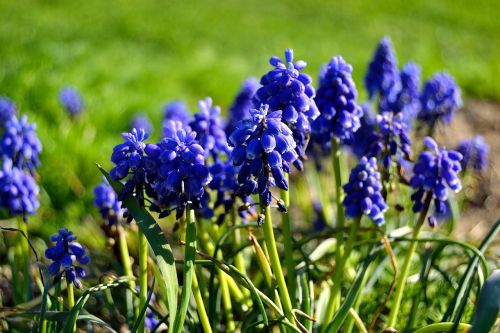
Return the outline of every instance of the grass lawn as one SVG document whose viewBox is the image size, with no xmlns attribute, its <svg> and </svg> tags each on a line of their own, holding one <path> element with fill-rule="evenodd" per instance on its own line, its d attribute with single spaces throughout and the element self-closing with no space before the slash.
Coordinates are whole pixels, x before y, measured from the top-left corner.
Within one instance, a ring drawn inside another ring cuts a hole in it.
<svg viewBox="0 0 500 333">
<path fill-rule="evenodd" d="M 281 55 L 286 47 L 294 48 L 296 57 L 308 61 L 307 72 L 316 78 L 320 65 L 334 55 L 341 54 L 353 64 L 356 81 L 361 91 L 363 76 L 376 43 L 385 34 L 393 39 L 401 65 L 410 59 L 422 65 L 425 79 L 440 70 L 446 70 L 456 78 L 466 95 L 500 100 L 500 42 L 499 4 L 493 0 L 461 1 L 395 1 L 234 1 L 224 0 L 197 2 L 189 1 L 106 1 L 98 0 L 76 1 L 4 1 L 0 1 L 0 94 L 11 97 L 31 121 L 35 121 L 44 147 L 40 177 L 43 188 L 42 208 L 33 221 L 35 226 L 43 221 L 52 227 L 40 230 L 46 236 L 62 225 L 70 227 L 72 223 L 91 223 L 92 203 L 92 188 L 101 179 L 94 162 L 110 167 L 109 156 L 113 146 L 120 141 L 119 133 L 128 129 L 130 117 L 139 110 L 146 112 L 157 126 L 156 135 L 160 130 L 162 104 L 173 99 L 184 99 L 194 109 L 196 100 L 209 95 L 224 108 L 228 105 L 243 79 L 250 75 L 259 76 L 270 68 L 267 62 L 270 55 Z M 64 84 L 77 87 L 84 96 L 87 108 L 86 112 L 80 119 L 70 120 L 58 104 L 57 93 Z"/>
</svg>

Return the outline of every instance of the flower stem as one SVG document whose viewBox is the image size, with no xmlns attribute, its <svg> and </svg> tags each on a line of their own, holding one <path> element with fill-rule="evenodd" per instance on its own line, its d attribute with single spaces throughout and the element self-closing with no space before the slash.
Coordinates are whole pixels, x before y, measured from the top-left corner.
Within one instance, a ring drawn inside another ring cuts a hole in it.
<svg viewBox="0 0 500 333">
<path fill-rule="evenodd" d="M 286 283 L 281 267 L 281 264 L 277 249 L 274 235 L 272 222 L 271 211 L 268 205 L 265 209 L 265 221 L 263 226 L 265 243 L 269 254 L 270 260 L 270 264 L 276 278 L 277 283 L 279 292 L 283 306 L 284 311 L 285 315 L 290 322 L 294 324 L 294 317 L 292 311 L 292 306 Z"/>
<path fill-rule="evenodd" d="M 124 228 L 119 224 L 117 225 L 118 241 L 120 255 L 121 259 L 124 270 L 125 276 L 134 277 L 132 269 L 132 265 L 130 259 L 127 242 L 126 235 Z M 127 317 L 131 318 L 135 315 L 136 319 L 138 316 L 138 308 L 135 309 L 135 314 L 134 311 L 132 296 L 132 292 L 128 289 L 126 292 L 126 297 Z M 134 290 L 136 286 L 133 278 L 129 283 L 130 288 Z"/>
<path fill-rule="evenodd" d="M 434 323 L 419 329 L 413 332 L 414 333 L 426 333 L 443 332 L 447 332 L 453 327 L 454 323 L 450 322 L 442 322 L 440 323 Z M 471 326 L 471 325 L 463 323 L 460 323 L 457 328 L 457 332 L 466 332 Z"/>
<path fill-rule="evenodd" d="M 139 228 L 138 232 L 138 236 L 139 244 L 138 243 L 139 251 L 139 288 L 140 286 L 139 295 L 139 303 L 138 308 L 141 309 L 145 306 L 147 299 L 147 267 L 148 249 L 148 245 L 147 240 L 143 232 Z M 138 332 L 144 332 L 144 324 L 145 318 L 144 315 L 139 326 Z"/>
<path fill-rule="evenodd" d="M 203 300 L 199 286 L 196 274 L 193 275 L 192 286 L 192 291 L 194 296 L 199 317 L 202 326 L 205 333 L 212 333 L 212 331 L 208 317 Z"/>
<path fill-rule="evenodd" d="M 282 218 L 282 226 L 285 263 L 287 278 L 287 285 L 289 289 L 289 294 L 291 297 L 292 307 L 296 308 L 296 280 L 295 267 L 293 257 L 292 230 L 289 212 L 284 212 L 281 214 Z M 290 203 L 290 198 L 289 191 L 285 190 L 281 190 L 280 193 L 281 198 L 283 201 L 286 208 L 289 209 Z M 289 176 L 285 172 L 285 178 L 288 183 L 289 181 Z"/>
<path fill-rule="evenodd" d="M 22 218 L 18 218 L 17 222 L 18 224 L 18 229 L 23 232 L 26 238 L 21 234 L 19 236 L 20 240 L 19 241 L 19 253 L 20 257 L 18 258 L 21 265 L 23 280 L 24 284 L 22 288 L 22 300 L 25 301 L 32 299 L 33 295 L 33 290 L 31 277 L 30 270 L 30 257 L 28 241 L 27 239 L 28 235 L 28 229 L 27 224 Z"/>
<path fill-rule="evenodd" d="M 395 289 L 395 297 L 387 323 L 387 327 L 393 327 L 396 323 L 397 317 L 400 307 L 403 295 L 404 287 L 406 281 L 409 274 L 409 270 L 418 242 L 416 241 L 421 230 L 428 212 L 432 197 L 432 193 L 427 193 L 424 204 L 423 208 L 420 214 L 416 225 L 412 235 L 412 240 L 409 248 L 406 253 L 406 255 L 400 274 L 397 278 Z"/>
<path fill-rule="evenodd" d="M 240 251 L 235 255 L 234 260 L 235 266 L 240 272 L 245 273 L 246 271 L 245 263 L 242 251 Z M 234 234 L 234 248 L 235 250 L 240 248 L 241 244 L 241 233 L 240 229 L 235 229 Z M 231 221 L 233 226 L 237 225 L 237 208 L 235 204 L 231 209 Z"/>
<path fill-rule="evenodd" d="M 74 290 L 73 283 L 68 279 L 66 279 L 67 287 L 68 308 L 69 312 L 74 307 L 75 301 L 74 294 Z M 76 322 L 72 329 L 72 332 L 76 332 Z"/>
</svg>

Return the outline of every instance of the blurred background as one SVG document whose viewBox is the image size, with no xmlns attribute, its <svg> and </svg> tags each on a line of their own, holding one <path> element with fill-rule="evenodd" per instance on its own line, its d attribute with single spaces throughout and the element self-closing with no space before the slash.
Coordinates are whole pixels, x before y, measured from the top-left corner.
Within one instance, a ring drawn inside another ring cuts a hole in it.
<svg viewBox="0 0 500 333">
<path fill-rule="evenodd" d="M 155 126 L 153 138 L 161 133 L 162 109 L 167 101 L 184 100 L 192 111 L 196 111 L 196 100 L 209 96 L 226 111 L 244 79 L 250 76 L 259 77 L 270 68 L 268 60 L 271 55 L 283 56 L 284 48 L 293 48 L 297 59 L 308 61 L 306 72 L 316 79 L 321 65 L 338 53 L 353 65 L 361 101 L 365 98 L 362 79 L 377 43 L 385 34 L 391 38 L 401 65 L 411 60 L 421 65 L 425 81 L 435 72 L 445 70 L 455 77 L 462 89 L 465 106 L 449 129 L 441 134 L 442 141 L 454 145 L 460 139 L 481 133 L 491 147 L 491 168 L 479 181 L 480 192 L 471 194 L 470 206 L 462 218 L 474 222 L 473 228 L 466 226 L 468 235 L 478 226 L 491 224 L 500 214 L 498 201 L 500 197 L 500 131 L 500 39 L 499 2 L 494 0 L 458 1 L 255 1 L 119 1 L 115 0 L 59 1 L 0 0 L 0 94 L 15 101 L 20 112 L 36 123 L 43 145 L 42 166 L 39 172 L 42 189 L 42 206 L 36 216 L 30 218 L 30 232 L 46 238 L 60 227 L 77 228 L 78 238 L 92 238 L 96 247 L 105 240 L 95 236 L 97 211 L 92 206 L 93 188 L 102 179 L 94 163 L 100 163 L 108 170 L 111 165 L 109 158 L 113 146 L 121 141 L 119 133 L 128 130 L 133 116 L 139 112 L 147 114 Z M 58 102 L 58 93 L 63 86 L 74 86 L 84 98 L 85 110 L 80 116 L 71 118 Z"/>
</svg>

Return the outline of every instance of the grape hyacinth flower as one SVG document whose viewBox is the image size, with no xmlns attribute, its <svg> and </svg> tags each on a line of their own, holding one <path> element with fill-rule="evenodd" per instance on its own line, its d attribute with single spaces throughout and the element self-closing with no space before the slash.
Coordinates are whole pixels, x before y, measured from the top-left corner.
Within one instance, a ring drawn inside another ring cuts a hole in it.
<svg viewBox="0 0 500 333">
<path fill-rule="evenodd" d="M 147 115 L 143 113 L 140 113 L 135 115 L 132 119 L 130 128 L 131 130 L 134 128 L 139 129 L 143 128 L 146 132 L 151 134 L 153 130 L 153 127 Z"/>
<path fill-rule="evenodd" d="M 456 151 L 443 148 L 439 149 L 437 144 L 431 137 L 425 137 L 425 146 L 429 149 L 421 153 L 413 169 L 414 174 L 410 181 L 410 186 L 416 190 L 411 197 L 413 201 L 413 211 L 418 212 L 425 208 L 426 200 L 425 195 L 431 196 L 434 201 L 434 213 L 428 218 L 430 225 L 435 225 L 437 218 L 447 215 L 447 210 L 448 188 L 455 192 L 461 191 L 461 182 L 457 174 L 461 171 L 461 165 L 462 155 Z"/>
<path fill-rule="evenodd" d="M 379 97 L 379 107 L 381 111 L 387 111 L 395 101 L 401 89 L 401 81 L 399 72 L 397 68 L 397 62 L 392 44 L 388 37 L 384 37 L 379 43 L 371 61 L 369 65 L 367 73 L 365 77 L 365 86 L 369 96 L 370 101 L 371 100 L 378 95 Z"/>
<path fill-rule="evenodd" d="M 39 188 L 34 178 L 28 173 L 14 166 L 10 159 L 4 159 L 2 164 L 2 169 L 0 172 L 0 208 L 7 210 L 11 216 L 22 215 L 25 220 L 27 214 L 31 215 L 35 213 L 39 206 L 39 202 L 38 198 L 39 192 Z"/>
<path fill-rule="evenodd" d="M 364 156 L 369 155 L 373 142 L 378 142 L 380 138 L 380 135 L 376 129 L 377 123 L 377 115 L 371 108 L 369 104 L 365 103 L 361 106 L 363 110 L 363 115 L 360 119 L 360 127 L 353 135 L 352 139 L 348 140 L 345 142 L 349 147 L 354 155 L 360 159 Z"/>
<path fill-rule="evenodd" d="M 488 160 L 489 146 L 485 142 L 482 136 L 477 136 L 473 138 L 461 141 L 456 150 L 464 157 L 461 161 L 462 169 L 466 170 L 472 168 L 474 171 L 479 172 L 483 171 L 487 168 L 488 164 Z"/>
<path fill-rule="evenodd" d="M 98 185 L 94 188 L 94 205 L 98 208 L 101 215 L 103 219 L 107 221 L 109 225 L 114 225 L 123 217 L 124 211 L 121 207 L 121 203 L 118 199 L 116 194 L 114 190 L 104 177 L 102 183 Z"/>
<path fill-rule="evenodd" d="M 164 107 L 164 116 L 163 127 L 168 126 L 173 121 L 180 122 L 183 126 L 187 126 L 191 119 L 190 113 L 187 107 L 184 102 L 180 101 L 172 101 L 174 102 L 167 103 Z M 168 132 L 169 132 L 168 128 L 163 130 Z"/>
<path fill-rule="evenodd" d="M 301 60 L 293 62 L 293 49 L 285 49 L 285 58 L 286 64 L 279 58 L 275 56 L 271 57 L 270 64 L 276 68 L 262 76 L 260 82 L 262 86 L 257 91 L 253 99 L 254 108 L 258 108 L 263 104 L 267 104 L 270 111 L 282 110 L 282 120 L 293 132 L 293 136 L 296 143 L 297 152 L 301 158 L 306 159 L 305 151 L 309 140 L 311 129 L 310 123 L 320 115 L 314 100 L 315 90 L 311 83 L 312 79 L 307 74 L 299 72 L 306 67 L 306 62 Z M 303 169 L 302 162 L 298 159 L 293 163 L 299 170 Z"/>
<path fill-rule="evenodd" d="M 78 288 L 82 289 L 82 282 L 78 279 L 86 276 L 86 271 L 81 267 L 76 265 L 78 263 L 85 265 L 89 263 L 90 259 L 82 245 L 74 240 L 76 239 L 72 232 L 65 228 L 60 228 L 58 234 L 51 237 L 51 241 L 57 243 L 45 251 L 45 256 L 53 261 L 48 267 L 48 271 L 50 275 L 54 276 L 54 283 L 60 280 L 63 275 Z"/>
<path fill-rule="evenodd" d="M 341 142 L 352 139 L 353 135 L 360 127 L 360 119 L 363 115 L 362 110 L 357 104 L 357 91 L 352 76 L 352 66 L 344 61 L 341 56 L 335 56 L 330 61 L 322 70 L 320 76 L 320 82 L 315 99 L 316 104 L 320 112 L 320 116 L 312 123 L 312 133 L 313 140 L 321 145 L 324 151 L 329 151 L 331 148 L 331 142 L 332 138 L 338 138 Z"/>
<path fill-rule="evenodd" d="M 5 124 L 5 131 L 1 139 L 0 144 L 1 154 L 6 157 L 12 160 L 15 167 L 22 168 L 26 168 L 32 174 L 34 174 L 36 169 L 40 164 L 39 155 L 42 149 L 41 143 L 35 130 L 36 126 L 33 124 L 28 123 L 26 116 L 22 116 L 19 121 L 15 116 Z"/>
<path fill-rule="evenodd" d="M 59 101 L 65 110 L 72 116 L 76 116 L 82 113 L 84 108 L 84 104 L 81 96 L 76 89 L 70 87 L 66 87 L 60 90 L 59 97 Z"/>
<path fill-rule="evenodd" d="M 5 97 L 0 97 L 0 125 L 2 125 L 16 116 L 16 107 L 15 105 L 9 98 Z"/>
<path fill-rule="evenodd" d="M 180 122 L 173 122 L 166 128 L 170 130 L 165 135 L 165 137 L 156 145 L 148 145 L 147 152 L 149 158 L 156 161 L 157 165 L 157 178 L 152 186 L 158 195 L 158 202 L 161 208 L 165 208 L 164 213 L 168 214 L 173 205 L 177 211 L 177 218 L 181 217 L 189 201 L 195 209 L 200 208 L 205 186 L 210 182 L 211 178 L 208 168 L 205 164 L 205 153 L 203 148 L 196 139 L 196 132 L 192 131 L 189 127 L 183 127 Z"/>
<path fill-rule="evenodd" d="M 283 173 L 290 173 L 290 163 L 296 160 L 298 156 L 295 150 L 296 146 L 291 130 L 282 120 L 282 111 L 270 111 L 265 103 L 260 109 L 250 111 L 252 118 L 240 121 L 229 138 L 230 145 L 234 148 L 232 152 L 232 160 L 235 166 L 240 166 L 238 177 L 239 191 L 245 195 L 259 194 L 262 209 L 270 205 L 272 198 L 270 188 L 275 185 L 284 190 L 288 190 L 288 183 Z"/>
<path fill-rule="evenodd" d="M 249 118 L 250 116 L 249 110 L 252 109 L 252 98 L 255 94 L 259 86 L 259 82 L 255 78 L 251 77 L 244 81 L 242 86 L 240 90 L 229 109 L 229 118 L 225 130 L 227 135 L 229 135 L 233 132 L 238 121 Z"/>
<path fill-rule="evenodd" d="M 420 66 L 419 66 L 411 62 L 405 64 L 400 73 L 401 89 L 397 97 L 396 101 L 391 107 L 389 111 L 396 113 L 402 113 L 404 121 L 409 125 L 417 115 L 420 109 L 420 81 L 421 71 Z"/>
<path fill-rule="evenodd" d="M 371 158 L 363 157 L 355 168 L 351 172 L 348 183 L 343 186 L 346 195 L 344 199 L 343 203 L 346 208 L 346 216 L 353 218 L 357 218 L 364 214 L 368 216 L 376 225 L 381 225 L 385 223 L 384 213 L 388 208 L 381 194 L 382 186 L 380 179 L 380 174 L 377 170 L 377 163 L 375 158 Z"/>
<path fill-rule="evenodd" d="M 432 130 L 440 119 L 445 124 L 450 123 L 456 110 L 462 106 L 462 103 L 460 91 L 453 78 L 446 73 L 438 73 L 425 83 L 420 99 L 421 105 L 421 109 L 417 117 L 420 121 L 428 125 Z"/>
<path fill-rule="evenodd" d="M 196 137 L 199 143 L 203 148 L 206 157 L 211 156 L 216 162 L 219 158 L 219 155 L 231 153 L 227 142 L 227 138 L 221 120 L 221 110 L 219 106 L 213 106 L 212 98 L 208 97 L 198 102 L 199 111 L 200 112 L 194 115 L 194 120 L 189 123 L 189 125 L 194 132 L 196 132 Z"/>
</svg>

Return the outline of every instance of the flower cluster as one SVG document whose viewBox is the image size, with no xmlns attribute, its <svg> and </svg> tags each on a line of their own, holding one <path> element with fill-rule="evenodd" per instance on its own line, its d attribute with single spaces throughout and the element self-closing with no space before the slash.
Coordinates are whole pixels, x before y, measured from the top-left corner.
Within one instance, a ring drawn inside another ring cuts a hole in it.
<svg viewBox="0 0 500 333">
<path fill-rule="evenodd" d="M 260 82 L 262 86 L 257 91 L 253 99 L 254 107 L 258 108 L 263 104 L 267 104 L 272 112 L 282 110 L 282 121 L 292 129 L 297 151 L 302 158 L 306 158 L 305 152 L 311 131 L 310 123 L 319 116 L 319 112 L 314 101 L 315 90 L 311 83 L 312 79 L 307 74 L 299 72 L 306 67 L 306 63 L 300 60 L 293 63 L 293 50 L 287 49 L 285 52 L 285 59 L 286 63 L 276 56 L 271 57 L 270 64 L 276 68 L 262 76 Z M 297 159 L 294 164 L 299 169 L 303 168 L 301 161 Z"/>
<path fill-rule="evenodd" d="M 371 101 L 377 94 L 379 97 L 379 107 L 381 111 L 390 111 L 391 106 L 395 101 L 401 89 L 401 81 L 399 72 L 397 67 L 397 63 L 392 44 L 389 38 L 384 37 L 378 45 L 370 64 L 365 79 L 365 86 Z"/>
<path fill-rule="evenodd" d="M 77 266 L 77 262 L 83 265 L 89 264 L 90 259 L 81 244 L 75 242 L 76 238 L 71 231 L 65 228 L 61 228 L 58 233 L 58 234 L 51 237 L 51 241 L 57 243 L 53 246 L 48 248 L 45 252 L 45 256 L 49 259 L 53 261 L 49 266 L 48 269 L 49 274 L 55 276 L 54 280 L 57 282 L 64 274 L 69 282 L 71 282 L 78 288 L 82 288 L 82 282 L 78 279 L 87 276 L 85 271 L 82 267 Z"/>
<path fill-rule="evenodd" d="M 377 125 L 377 115 L 371 108 L 369 104 L 365 103 L 362 105 L 363 115 L 360 119 L 360 127 L 353 135 L 353 139 L 344 142 L 349 146 L 351 150 L 359 159 L 369 154 L 372 148 L 372 144 L 378 142 L 380 137 L 379 133 L 376 129 Z"/>
<path fill-rule="evenodd" d="M 121 207 L 121 203 L 118 199 L 116 194 L 114 190 L 104 177 L 102 183 L 98 185 L 94 188 L 94 205 L 98 208 L 101 215 L 103 219 L 107 221 L 109 225 L 114 225 L 123 217 L 124 211 Z"/>
<path fill-rule="evenodd" d="M 328 151 L 331 145 L 331 141 L 333 137 L 337 138 L 342 141 L 351 140 L 354 133 L 360 128 L 360 117 L 362 117 L 362 110 L 357 104 L 357 91 L 352 76 L 352 66 L 344 61 L 340 55 L 332 58 L 328 64 L 321 70 L 319 87 L 315 99 L 316 104 L 320 112 L 320 116 L 312 123 L 312 134 L 313 140 L 321 145 L 324 151 Z"/>
<path fill-rule="evenodd" d="M 482 171 L 486 169 L 488 165 L 488 158 L 489 146 L 485 142 L 482 136 L 477 136 L 473 138 L 465 140 L 459 143 L 458 147 L 455 149 L 464 157 L 461 161 L 462 166 L 463 170 L 471 168 L 475 171 L 478 172 Z"/>
<path fill-rule="evenodd" d="M 246 119 L 250 117 L 249 111 L 252 107 L 252 99 L 259 86 L 259 82 L 255 78 L 251 77 L 244 81 L 242 86 L 240 90 L 229 109 L 229 118 L 225 130 L 227 135 L 230 135 L 235 128 L 237 122 L 243 119 Z"/>
<path fill-rule="evenodd" d="M 445 73 L 438 73 L 425 83 L 420 99 L 421 105 L 421 109 L 417 116 L 418 120 L 426 124 L 431 128 L 433 128 L 439 120 L 446 124 L 450 122 L 456 110 L 461 107 L 462 103 L 460 91 L 453 78 L 449 75 Z"/>
<path fill-rule="evenodd" d="M 170 126 L 171 122 L 172 121 L 176 122 L 180 122 L 183 126 L 187 126 L 191 119 L 189 111 L 187 107 L 183 102 L 179 101 L 174 101 L 165 105 L 164 110 L 164 121 L 163 125 L 164 131 L 169 132 L 170 130 L 164 128 Z"/>
<path fill-rule="evenodd" d="M 242 194 L 249 195 L 259 193 L 261 207 L 269 206 L 272 200 L 270 188 L 275 185 L 284 190 L 288 190 L 288 183 L 283 173 L 290 173 L 290 164 L 297 159 L 296 146 L 292 133 L 288 126 L 282 122 L 282 111 L 270 111 L 267 105 L 262 105 L 260 109 L 250 111 L 252 118 L 240 121 L 229 138 L 230 143 L 234 148 L 232 152 L 233 165 L 240 166 L 238 177 L 239 190 Z"/>
<path fill-rule="evenodd" d="M 0 123 L 3 124 L 15 117 L 16 113 L 16 109 L 15 105 L 9 98 L 5 97 L 0 97 Z"/>
<path fill-rule="evenodd" d="M 189 123 L 189 125 L 196 134 L 197 139 L 204 150 L 206 156 L 210 155 L 214 160 L 218 160 L 220 154 L 228 154 L 230 151 L 227 141 L 226 134 L 222 125 L 220 114 L 221 114 L 221 110 L 219 106 L 212 106 L 213 103 L 211 97 L 204 98 L 206 99 L 198 101 L 199 113 L 194 115 L 194 120 Z"/>
<path fill-rule="evenodd" d="M 65 87 L 60 91 L 59 96 L 59 100 L 64 109 L 72 116 L 76 116 L 82 112 L 84 108 L 84 104 L 82 98 L 76 89 L 69 87 Z"/>
<path fill-rule="evenodd" d="M 461 165 L 462 155 L 456 151 L 450 150 L 449 151 L 444 148 L 439 149 L 436 142 L 431 137 L 425 137 L 425 146 L 429 149 L 421 153 L 413 169 L 414 174 L 410 181 L 410 186 L 416 190 L 410 198 L 414 201 L 413 208 L 414 213 L 429 207 L 424 207 L 431 203 L 430 199 L 434 199 L 434 214 L 429 217 L 429 221 L 431 225 L 435 225 L 436 218 L 447 215 L 448 208 L 447 204 L 448 194 L 448 188 L 455 192 L 461 191 L 461 182 L 458 175 L 461 169 Z"/>
<path fill-rule="evenodd" d="M 409 62 L 402 68 L 400 72 L 401 88 L 395 101 L 389 110 L 395 113 L 402 113 L 404 120 L 409 125 L 417 115 L 420 109 L 420 81 L 421 71 L 419 66 L 413 63 Z"/>
<path fill-rule="evenodd" d="M 368 216 L 376 224 L 380 225 L 385 222 L 384 213 L 388 208 L 381 194 L 382 186 L 380 180 L 380 174 L 377 170 L 377 163 L 375 158 L 371 158 L 363 157 L 355 168 L 351 172 L 348 183 L 343 186 L 346 195 L 344 199 L 343 203 L 346 208 L 345 215 L 351 218 L 357 218 L 364 214 Z"/>
<path fill-rule="evenodd" d="M 147 115 L 143 113 L 140 113 L 133 116 L 130 127 L 130 131 L 134 128 L 139 129 L 144 129 L 146 133 L 152 133 L 153 129 L 153 127 Z"/>
</svg>

